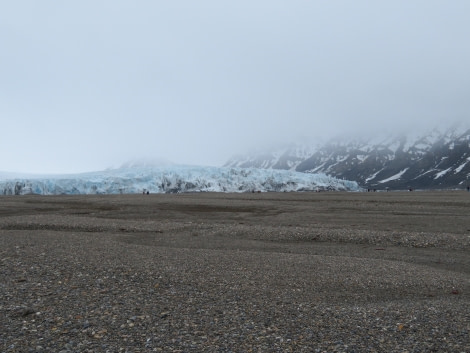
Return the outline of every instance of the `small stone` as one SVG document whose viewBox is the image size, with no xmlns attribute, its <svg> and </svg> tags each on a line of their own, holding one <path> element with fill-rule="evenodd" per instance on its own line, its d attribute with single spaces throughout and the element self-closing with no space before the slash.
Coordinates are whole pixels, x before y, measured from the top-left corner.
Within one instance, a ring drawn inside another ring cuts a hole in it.
<svg viewBox="0 0 470 353">
<path fill-rule="evenodd" d="M 160 318 L 163 318 L 161 319 L 168 317 L 170 314 L 170 312 L 163 312 L 160 314 Z"/>
<path fill-rule="evenodd" d="M 26 307 L 21 310 L 21 316 L 23 316 L 24 317 L 35 313 L 36 311 L 29 307 Z"/>
</svg>

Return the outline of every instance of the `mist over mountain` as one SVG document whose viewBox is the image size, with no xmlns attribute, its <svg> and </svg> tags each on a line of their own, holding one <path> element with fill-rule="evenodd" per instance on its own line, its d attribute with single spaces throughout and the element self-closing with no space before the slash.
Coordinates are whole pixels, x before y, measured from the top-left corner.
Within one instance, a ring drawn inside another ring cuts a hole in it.
<svg viewBox="0 0 470 353">
<path fill-rule="evenodd" d="M 414 128 L 401 133 L 391 132 L 380 132 L 371 137 L 352 137 L 342 136 L 323 141 L 317 140 L 297 142 L 233 157 L 222 168 L 212 167 L 182 166 L 161 158 L 145 159 L 135 159 L 119 166 L 96 172 L 76 174 L 60 174 L 39 175 L 2 172 L 0 176 L 0 194 L 78 194 L 101 193 L 135 193 L 147 190 L 153 193 L 214 191 L 221 192 L 277 191 L 346 190 L 356 191 L 362 189 L 394 190 L 417 189 L 463 189 L 470 185 L 470 122 L 421 130 Z"/>
<path fill-rule="evenodd" d="M 462 123 L 449 126 L 437 127 L 426 130 L 411 129 L 401 133 L 391 132 L 379 133 L 371 137 L 335 137 L 324 143 L 299 144 L 294 143 L 286 147 L 231 158 L 224 166 L 229 167 L 285 169 L 309 173 L 324 173 L 338 178 L 357 181 L 363 188 L 378 189 L 444 189 L 465 188 L 470 182 L 470 123 Z"/>
</svg>

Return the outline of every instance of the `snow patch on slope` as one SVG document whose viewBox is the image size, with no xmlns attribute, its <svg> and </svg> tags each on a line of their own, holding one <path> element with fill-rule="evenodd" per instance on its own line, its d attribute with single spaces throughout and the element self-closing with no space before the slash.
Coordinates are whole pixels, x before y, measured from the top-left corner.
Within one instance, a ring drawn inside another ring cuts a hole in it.
<svg viewBox="0 0 470 353">
<path fill-rule="evenodd" d="M 373 174 L 364 180 L 367 182 L 369 182 L 371 180 L 375 179 L 375 177 L 384 169 L 380 169 L 380 170 Z"/>
<path fill-rule="evenodd" d="M 452 167 L 451 167 L 449 168 L 448 168 L 440 172 L 435 175 L 434 179 L 436 179 L 440 178 L 446 174 L 451 170 L 452 170 Z"/>
<path fill-rule="evenodd" d="M 386 179 L 379 181 L 379 183 L 383 183 L 395 180 L 402 178 L 400 177 L 410 168 L 405 168 L 398 173 Z"/>
<path fill-rule="evenodd" d="M 456 168 L 454 173 L 456 173 L 454 174 L 460 173 L 470 160 L 470 156 L 465 162 Z"/>
</svg>

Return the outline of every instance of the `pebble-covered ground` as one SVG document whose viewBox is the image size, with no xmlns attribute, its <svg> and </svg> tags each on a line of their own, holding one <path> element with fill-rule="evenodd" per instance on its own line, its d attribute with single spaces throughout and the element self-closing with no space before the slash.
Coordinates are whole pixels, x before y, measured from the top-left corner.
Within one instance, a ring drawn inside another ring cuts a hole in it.
<svg viewBox="0 0 470 353">
<path fill-rule="evenodd" d="M 21 196 L 0 198 L 0 352 L 408 352 L 470 352 L 470 194 L 463 192 L 414 192 L 410 193 L 317 193 L 76 196 Z"/>
</svg>

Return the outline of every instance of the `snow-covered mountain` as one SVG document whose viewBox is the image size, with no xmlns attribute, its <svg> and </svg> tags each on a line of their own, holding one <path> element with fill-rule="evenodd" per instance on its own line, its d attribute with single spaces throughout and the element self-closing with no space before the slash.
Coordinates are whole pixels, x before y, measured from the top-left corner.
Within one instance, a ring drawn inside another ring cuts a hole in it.
<svg viewBox="0 0 470 353">
<path fill-rule="evenodd" d="M 97 172 L 72 175 L 33 176 L 11 177 L 11 173 L 5 177 L 0 174 L 0 194 L 7 195 L 38 194 L 46 195 L 69 194 L 103 194 L 140 193 L 144 192 L 157 193 L 206 192 L 214 192 L 293 191 L 339 190 L 354 191 L 361 190 L 356 182 L 341 180 L 322 174 L 301 173 L 292 171 L 254 169 L 181 166 L 148 167 L 147 166 L 135 166 Z"/>
<path fill-rule="evenodd" d="M 233 158 L 226 163 L 225 167 L 260 167 L 270 169 L 288 169 L 300 172 L 323 173 L 339 178 L 357 181 L 363 188 L 383 189 L 388 188 L 393 189 L 460 188 L 466 187 L 470 177 L 470 124 L 459 124 L 445 128 L 436 128 L 422 132 L 412 131 L 402 134 L 383 134 L 377 135 L 373 138 L 335 138 L 324 144 L 303 147 L 296 145 L 274 151 Z M 309 153 L 303 154 L 303 151 L 310 151 Z"/>
<path fill-rule="evenodd" d="M 259 151 L 248 155 L 238 155 L 231 158 L 224 166 L 227 167 L 252 168 L 273 169 L 279 169 L 295 171 L 298 165 L 307 159 L 321 148 L 322 144 L 314 142 L 312 143 L 293 143 L 277 148 Z"/>
</svg>

